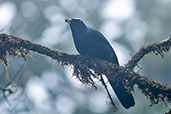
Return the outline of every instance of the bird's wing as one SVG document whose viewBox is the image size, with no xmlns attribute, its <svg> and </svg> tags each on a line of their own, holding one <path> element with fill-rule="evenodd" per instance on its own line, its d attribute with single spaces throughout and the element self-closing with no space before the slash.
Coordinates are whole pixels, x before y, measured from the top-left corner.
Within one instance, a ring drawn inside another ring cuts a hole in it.
<svg viewBox="0 0 171 114">
<path fill-rule="evenodd" d="M 92 51 L 94 51 L 94 53 L 98 56 L 96 57 L 101 57 L 101 58 L 106 60 L 110 62 L 118 64 L 118 61 L 115 53 L 112 47 L 105 37 L 104 36 L 104 35 L 97 31 L 93 29 L 89 28 L 89 30 L 87 32 L 86 37 L 86 41 L 87 39 L 90 43 L 90 46 L 92 43 L 92 49 L 93 47 Z"/>
</svg>

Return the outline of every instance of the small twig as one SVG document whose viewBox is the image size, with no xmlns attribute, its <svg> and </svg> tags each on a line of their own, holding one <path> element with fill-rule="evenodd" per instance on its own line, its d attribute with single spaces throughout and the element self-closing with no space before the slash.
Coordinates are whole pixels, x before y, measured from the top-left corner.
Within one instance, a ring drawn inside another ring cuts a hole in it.
<svg viewBox="0 0 171 114">
<path fill-rule="evenodd" d="M 104 78 L 103 80 L 103 76 L 102 75 L 100 80 L 105 89 L 110 100 L 112 105 L 113 105 L 114 109 L 113 107 L 114 112 L 118 112 L 119 110 L 115 104 L 111 95 L 108 89 L 106 84 L 105 83 Z"/>
<path fill-rule="evenodd" d="M 5 87 L 6 88 L 11 84 L 13 84 L 13 82 L 18 76 L 16 75 L 20 75 L 19 74 L 23 69 L 26 63 L 25 61 L 21 66 L 13 76 L 14 77 L 10 78 L 7 71 L 6 70 L 7 74 L 8 78 L 7 77 L 8 82 Z"/>
<path fill-rule="evenodd" d="M 8 89 L 0 87 L 1 92 L 2 90 L 3 96 L 3 97 L 9 106 L 11 106 L 11 104 L 8 98 L 6 97 L 8 97 L 5 93 L 5 92 L 9 92 L 9 95 L 13 93 L 12 92 L 11 89 Z"/>
<path fill-rule="evenodd" d="M 23 63 L 19 69 L 17 71 L 12 78 L 9 77 L 7 68 L 5 69 L 6 73 L 6 77 L 8 81 L 8 82 L 3 89 L 1 86 L 0 89 L 3 93 L 3 97 L 9 106 L 13 105 L 11 104 L 9 98 L 8 100 L 8 96 L 10 96 L 10 95 L 15 93 L 18 91 L 13 89 L 16 89 L 16 87 L 13 82 L 17 76 L 21 71 L 24 67 L 25 63 Z M 8 92 L 10 94 L 7 95 L 4 93 Z M 11 86 L 9 89 L 8 87 L 11 85 Z"/>
</svg>

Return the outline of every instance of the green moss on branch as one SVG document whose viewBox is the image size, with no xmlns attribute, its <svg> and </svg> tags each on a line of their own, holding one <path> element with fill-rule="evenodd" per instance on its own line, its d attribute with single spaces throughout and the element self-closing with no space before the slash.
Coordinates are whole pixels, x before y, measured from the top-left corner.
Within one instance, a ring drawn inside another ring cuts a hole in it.
<svg viewBox="0 0 171 114">
<path fill-rule="evenodd" d="M 150 52 L 155 52 L 156 54 L 160 54 L 163 58 L 164 56 L 164 52 L 168 52 L 171 46 L 171 37 L 168 39 L 164 41 L 156 43 L 151 44 L 147 46 L 143 46 L 132 58 L 125 66 L 119 66 L 115 64 L 110 63 L 106 61 L 101 60 L 83 56 L 79 55 L 73 55 L 62 52 L 56 49 L 56 50 L 37 44 L 27 40 L 10 35 L 4 34 L 0 34 L 0 60 L 6 65 L 8 65 L 8 57 L 9 55 L 14 57 L 15 58 L 17 57 L 24 58 L 25 62 L 27 59 L 27 55 L 32 51 L 36 52 L 40 54 L 46 55 L 51 58 L 56 60 L 63 65 L 73 65 L 74 69 L 74 71 L 73 75 L 75 75 L 82 83 L 86 84 L 90 84 L 94 87 L 96 87 L 95 83 L 94 83 L 93 79 L 96 78 L 100 80 L 100 76 L 105 75 L 116 83 L 120 81 L 124 84 L 126 89 L 130 92 L 134 90 L 134 85 L 137 84 L 139 88 L 146 97 L 150 100 L 152 104 L 156 104 L 160 101 L 167 102 L 171 103 L 171 88 L 164 85 L 159 82 L 154 81 L 149 78 L 146 77 L 134 72 L 132 69 L 136 66 L 137 62 L 141 60 L 144 56 Z"/>
</svg>

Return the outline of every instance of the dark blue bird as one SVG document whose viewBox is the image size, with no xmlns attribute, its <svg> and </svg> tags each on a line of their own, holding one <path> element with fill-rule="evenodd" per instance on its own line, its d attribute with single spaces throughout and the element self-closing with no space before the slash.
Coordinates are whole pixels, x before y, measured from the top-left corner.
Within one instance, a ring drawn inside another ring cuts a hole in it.
<svg viewBox="0 0 171 114">
<path fill-rule="evenodd" d="M 75 46 L 78 52 L 82 55 L 90 56 L 95 58 L 99 58 L 100 59 L 105 60 L 114 64 L 118 64 L 119 65 L 117 57 L 112 47 L 104 36 L 99 32 L 87 26 L 82 20 L 78 19 L 68 19 L 64 20 L 68 23 L 69 23 L 72 33 L 73 38 L 74 40 Z M 133 97 L 131 93 L 127 92 L 124 86 L 121 82 L 117 84 L 117 85 L 113 83 L 113 81 L 109 79 L 109 83 L 110 83 L 118 98 L 122 105 L 127 109 L 135 105 L 135 102 Z"/>
</svg>

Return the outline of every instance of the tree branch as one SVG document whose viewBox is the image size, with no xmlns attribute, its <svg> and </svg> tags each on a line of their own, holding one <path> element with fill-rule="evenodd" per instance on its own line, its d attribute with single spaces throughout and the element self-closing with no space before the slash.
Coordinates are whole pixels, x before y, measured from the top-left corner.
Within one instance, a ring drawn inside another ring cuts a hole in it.
<svg viewBox="0 0 171 114">
<path fill-rule="evenodd" d="M 143 45 L 139 50 L 132 58 L 126 65 L 127 69 L 128 69 L 132 70 L 143 57 L 147 54 L 151 52 L 154 52 L 157 56 L 159 53 L 164 60 L 164 52 L 168 52 L 171 46 L 171 36 L 170 34 L 169 38 L 160 42 L 156 42 L 148 45 L 147 46 Z"/>
<path fill-rule="evenodd" d="M 163 59 L 164 55 L 164 52 L 168 52 L 171 46 L 171 36 L 166 40 L 161 42 L 157 42 L 146 46 L 142 46 L 140 49 L 125 66 L 119 66 L 115 64 L 110 63 L 106 61 L 101 60 L 79 55 L 73 55 L 62 52 L 58 50 L 54 50 L 44 46 L 42 46 L 39 44 L 34 43 L 27 40 L 10 35 L 4 34 L 0 34 L 0 58 L 3 63 L 7 66 L 9 65 L 7 60 L 8 56 L 9 55 L 13 57 L 13 58 L 20 57 L 24 58 L 25 62 L 27 59 L 27 55 L 32 51 L 36 52 L 40 54 L 46 55 L 51 58 L 56 60 L 63 65 L 73 65 L 74 70 L 73 75 L 74 75 L 84 84 L 90 84 L 95 87 L 96 87 L 95 82 L 94 84 L 93 78 L 101 79 L 99 78 L 103 75 L 107 76 L 110 80 L 113 80 L 116 84 L 120 81 L 124 84 L 126 89 L 130 92 L 134 90 L 134 85 L 137 84 L 139 88 L 146 97 L 150 100 L 152 104 L 156 104 L 160 101 L 167 102 L 171 103 L 171 87 L 167 87 L 159 82 L 151 80 L 151 79 L 141 75 L 137 73 L 132 70 L 143 57 L 147 54 L 151 52 L 153 52 L 156 54 L 160 54 Z"/>
</svg>

